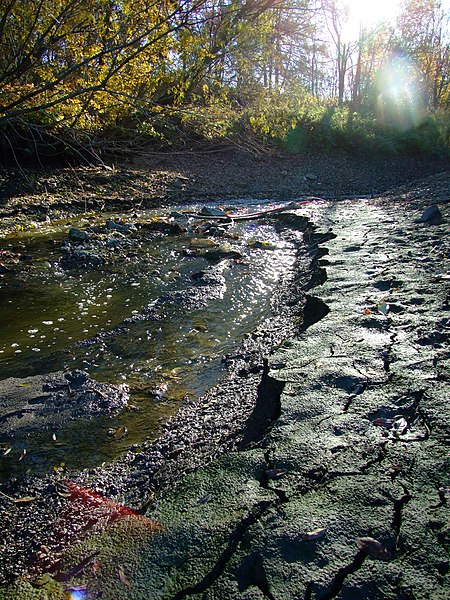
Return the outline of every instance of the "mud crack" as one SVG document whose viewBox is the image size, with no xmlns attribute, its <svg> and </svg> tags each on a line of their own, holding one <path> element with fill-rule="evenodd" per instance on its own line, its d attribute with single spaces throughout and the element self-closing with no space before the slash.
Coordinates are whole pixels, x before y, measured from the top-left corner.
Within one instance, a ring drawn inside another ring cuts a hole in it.
<svg viewBox="0 0 450 600">
<path fill-rule="evenodd" d="M 263 500 L 252 507 L 251 511 L 237 525 L 229 538 L 228 543 L 225 549 L 219 557 L 213 568 L 206 574 L 202 580 L 195 585 L 179 591 L 171 600 L 180 600 L 190 595 L 203 593 L 221 576 L 230 560 L 234 554 L 246 531 L 253 525 L 267 512 L 269 508 L 278 504 L 278 500 Z"/>
<path fill-rule="evenodd" d="M 394 498 L 389 494 L 385 494 L 393 503 L 393 510 L 392 527 L 394 531 L 395 535 L 396 543 L 396 549 L 398 548 L 402 525 L 403 517 L 403 507 L 412 499 L 412 495 L 408 491 L 406 487 L 402 482 L 400 484 L 403 490 L 403 495 L 399 498 Z"/>
<path fill-rule="evenodd" d="M 359 550 L 352 561 L 352 562 L 338 570 L 332 582 L 330 589 L 319 597 L 318 600 L 331 600 L 339 595 L 343 587 L 346 578 L 350 575 L 358 571 L 362 566 L 367 556 L 366 552 L 362 550 Z M 310 598 L 310 591 L 307 590 L 308 597 Z"/>
</svg>

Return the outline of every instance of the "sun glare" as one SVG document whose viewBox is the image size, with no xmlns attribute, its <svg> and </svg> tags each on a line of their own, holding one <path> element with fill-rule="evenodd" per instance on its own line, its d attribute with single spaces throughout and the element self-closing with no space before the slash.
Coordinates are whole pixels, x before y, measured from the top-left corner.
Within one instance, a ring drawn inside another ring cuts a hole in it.
<svg viewBox="0 0 450 600">
<path fill-rule="evenodd" d="M 344 3 L 347 7 L 348 11 L 348 21 L 346 25 L 346 34 L 349 39 L 357 39 L 361 28 L 370 28 L 382 23 L 393 23 L 398 15 L 400 8 L 401 0 L 345 0 Z"/>
<path fill-rule="evenodd" d="M 381 70 L 378 83 L 379 91 L 377 110 L 377 116 L 381 123 L 393 125 L 405 129 L 417 125 L 423 119 L 425 108 L 419 90 L 418 82 L 419 76 L 414 62 L 406 56 L 397 56 L 386 62 Z"/>
</svg>

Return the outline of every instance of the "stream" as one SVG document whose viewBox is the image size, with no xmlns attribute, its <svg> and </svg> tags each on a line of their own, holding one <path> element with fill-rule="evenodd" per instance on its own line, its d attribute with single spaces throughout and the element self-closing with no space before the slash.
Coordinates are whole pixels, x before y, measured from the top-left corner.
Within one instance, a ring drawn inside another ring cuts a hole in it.
<svg viewBox="0 0 450 600">
<path fill-rule="evenodd" d="M 26 474 L 41 475 L 54 468 L 83 469 L 110 462 L 131 446 L 156 438 L 161 427 L 178 408 L 183 398 L 200 396 L 219 381 L 226 371 L 223 358 L 237 351 L 241 343 L 271 312 L 271 300 L 280 281 L 292 270 L 298 246 L 295 236 L 282 236 L 272 219 L 224 222 L 194 218 L 189 215 L 200 207 L 178 207 L 173 218 L 169 212 L 141 211 L 134 214 L 91 215 L 42 224 L 0 239 L 0 379 L 22 378 L 75 369 L 87 372 L 92 379 L 126 389 L 129 394 L 128 409 L 116 414 L 67 422 L 56 428 L 41 428 L 32 432 L 9 431 L 0 435 L 0 479 Z M 277 205 L 249 203 L 238 208 L 244 212 L 272 208 Z"/>
</svg>

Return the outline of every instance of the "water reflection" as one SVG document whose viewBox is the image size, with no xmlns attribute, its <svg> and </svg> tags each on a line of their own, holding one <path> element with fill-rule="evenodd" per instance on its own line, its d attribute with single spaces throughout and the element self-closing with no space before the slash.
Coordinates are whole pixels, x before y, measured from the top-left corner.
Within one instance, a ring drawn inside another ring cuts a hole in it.
<svg viewBox="0 0 450 600">
<path fill-rule="evenodd" d="M 189 231 L 184 235 L 135 239 L 128 250 L 102 268 L 63 270 L 59 265 L 62 243 L 68 227 L 54 228 L 35 236 L 28 234 L 0 241 L 0 249 L 32 257 L 28 265 L 15 276 L 4 275 L 0 293 L 0 379 L 38 374 L 63 369 L 81 368 L 88 371 L 95 379 L 115 384 L 126 382 L 130 386 L 133 403 L 141 410 L 124 414 L 113 420 L 98 420 L 89 427 L 82 425 L 74 437 L 72 424 L 66 432 L 58 432 L 59 445 L 29 442 L 35 461 L 45 469 L 63 462 L 75 467 L 87 466 L 109 460 L 119 451 L 156 433 L 161 424 L 185 395 L 200 395 L 218 380 L 222 372 L 222 356 L 233 353 L 246 333 L 253 331 L 270 310 L 270 300 L 279 279 L 294 264 L 295 246 L 279 236 L 272 225 L 236 221 L 227 233 L 231 247 L 239 252 L 241 258 L 223 261 L 212 267 L 202 256 L 186 251 L 193 236 Z M 213 288 L 196 284 L 192 275 L 207 271 L 214 274 Z M 123 424 L 129 432 L 123 440 L 110 440 L 107 429 Z M 148 220 L 152 213 L 140 215 Z"/>
</svg>

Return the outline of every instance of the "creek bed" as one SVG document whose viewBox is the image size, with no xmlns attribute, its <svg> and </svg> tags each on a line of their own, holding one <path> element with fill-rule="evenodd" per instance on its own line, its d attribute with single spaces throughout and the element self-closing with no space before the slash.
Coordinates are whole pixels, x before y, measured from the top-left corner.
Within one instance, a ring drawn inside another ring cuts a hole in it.
<svg viewBox="0 0 450 600">
<path fill-rule="evenodd" d="M 96 381 L 127 387 L 130 409 L 117 414 L 67 422 L 58 427 L 9 432 L 0 436 L 2 447 L 0 479 L 27 474 L 39 475 L 62 466 L 72 469 L 90 468 L 113 460 L 131 446 L 156 437 L 161 427 L 178 408 L 183 398 L 200 396 L 217 383 L 225 372 L 223 358 L 236 352 L 245 336 L 250 335 L 271 312 L 271 300 L 280 282 L 293 267 L 299 240 L 279 234 L 273 221 L 234 221 L 231 225 L 205 228 L 206 222 L 184 216 L 176 217 L 182 227 L 175 233 L 160 232 L 148 227 L 158 215 L 142 211 L 131 219 L 129 214 L 106 216 L 110 223 L 133 223 L 130 228 L 104 229 L 105 216 L 92 215 L 82 219 L 48 224 L 0 240 L 0 256 L 9 258 L 8 268 L 3 269 L 0 291 L 0 379 L 26 377 L 76 369 L 85 371 Z M 74 264 L 67 261 L 68 249 L 87 247 L 100 260 Z M 96 239 L 94 249 L 87 242 L 67 244 L 68 234 L 73 226 Z M 208 253 L 218 248 L 223 253 L 213 259 Z M 111 431 L 124 431 L 124 435 L 111 436 Z M 252 211 L 261 207 L 253 204 Z"/>
</svg>

